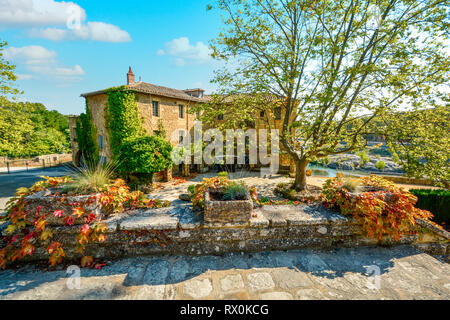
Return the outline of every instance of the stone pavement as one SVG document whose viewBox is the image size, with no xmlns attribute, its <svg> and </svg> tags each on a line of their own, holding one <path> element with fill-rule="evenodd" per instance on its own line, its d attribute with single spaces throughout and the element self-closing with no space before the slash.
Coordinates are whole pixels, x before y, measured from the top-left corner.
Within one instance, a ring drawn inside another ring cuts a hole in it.
<svg viewBox="0 0 450 320">
<path fill-rule="evenodd" d="M 16 270 L 8 270 L 0 271 L 0 299 L 192 299 L 196 300 L 209 299 L 261 299 L 265 300 L 286 299 L 450 299 L 450 266 L 437 258 L 421 252 L 408 245 L 391 248 L 380 248 L 338 249 L 331 251 L 302 250 L 283 252 L 267 252 L 251 254 L 230 254 L 219 257 L 213 256 L 192 257 L 178 256 L 132 258 L 111 262 L 101 270 L 82 269 L 78 290 L 74 270 L 68 273 L 62 268 L 58 271 L 44 272 L 33 266 L 24 266 Z"/>
</svg>

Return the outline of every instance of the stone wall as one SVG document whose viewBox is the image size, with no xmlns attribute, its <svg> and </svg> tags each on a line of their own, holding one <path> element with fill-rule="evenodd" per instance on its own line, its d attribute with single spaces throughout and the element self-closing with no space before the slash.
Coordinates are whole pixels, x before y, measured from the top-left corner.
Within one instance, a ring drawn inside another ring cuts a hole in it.
<svg viewBox="0 0 450 320">
<path fill-rule="evenodd" d="M 159 121 L 161 120 L 169 142 L 173 145 L 179 144 L 180 131 L 185 134 L 192 133 L 195 119 L 195 115 L 189 113 L 190 109 L 195 102 L 140 93 L 136 93 L 136 97 L 143 123 L 142 124 L 147 133 L 151 135 L 159 130 Z M 111 154 L 109 134 L 105 122 L 105 114 L 107 106 L 108 98 L 106 94 L 99 94 L 86 97 L 88 106 L 92 113 L 92 118 L 98 132 L 97 139 L 103 135 L 103 149 L 99 151 L 99 155 L 110 161 L 112 154 Z M 75 165 L 79 165 L 78 143 L 76 141 L 76 121 L 77 117 L 69 117 L 69 124 L 73 154 L 72 160 Z M 164 172 L 156 176 L 156 181 L 167 181 L 168 177 L 171 177 L 171 173 Z M 159 102 L 159 117 L 153 116 L 153 101 Z M 184 118 L 179 118 L 179 105 L 184 105 Z"/>
<path fill-rule="evenodd" d="M 139 93 L 136 93 L 137 100 L 140 111 L 143 118 L 143 126 L 146 130 L 148 134 L 152 134 L 158 130 L 158 122 L 161 120 L 167 135 L 167 138 L 173 146 L 179 144 L 179 131 L 190 132 L 193 128 L 195 119 L 195 115 L 187 113 L 195 102 L 188 101 L 165 97 L 162 97 Z M 158 101 L 160 110 L 159 117 L 153 116 L 153 108 L 152 101 Z M 179 118 L 179 105 L 184 105 L 184 118 Z"/>
<path fill-rule="evenodd" d="M 348 218 L 328 210 L 313 206 L 273 206 L 255 210 L 255 215 L 247 223 L 217 224 L 204 222 L 202 216 L 193 215 L 190 204 L 172 207 L 149 210 L 140 210 L 130 213 L 121 213 L 106 220 L 108 227 L 106 243 L 89 244 L 85 253 L 99 259 L 113 259 L 125 257 L 144 255 L 184 254 L 191 255 L 219 255 L 231 252 L 255 252 L 271 250 L 283 250 L 309 248 L 327 249 L 338 247 L 377 246 L 377 241 L 361 236 L 361 227 Z M 387 238 L 383 240 L 384 245 L 414 244 L 422 250 L 441 255 L 450 254 L 449 241 L 450 237 L 448 232 L 435 233 L 431 228 L 425 233 L 403 237 L 399 243 Z M 53 226 L 54 240 L 62 243 L 68 259 L 77 259 L 82 256 L 76 251 L 75 243 L 79 227 Z M 46 243 L 37 246 L 35 253 L 29 260 L 47 260 L 49 255 L 45 252 Z"/>
</svg>

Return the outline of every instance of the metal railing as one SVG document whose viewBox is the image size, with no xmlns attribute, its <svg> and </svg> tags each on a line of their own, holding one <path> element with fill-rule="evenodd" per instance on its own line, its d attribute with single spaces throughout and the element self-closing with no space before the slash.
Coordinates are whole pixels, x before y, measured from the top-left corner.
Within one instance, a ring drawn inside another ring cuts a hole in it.
<svg viewBox="0 0 450 320">
<path fill-rule="evenodd" d="M 35 169 L 43 169 L 51 167 L 55 167 L 72 162 L 72 154 L 56 154 L 54 155 L 46 155 L 37 157 L 30 159 L 14 159 L 2 158 L 0 161 L 0 174 L 9 174 L 14 172 L 18 172 L 27 171 Z"/>
</svg>

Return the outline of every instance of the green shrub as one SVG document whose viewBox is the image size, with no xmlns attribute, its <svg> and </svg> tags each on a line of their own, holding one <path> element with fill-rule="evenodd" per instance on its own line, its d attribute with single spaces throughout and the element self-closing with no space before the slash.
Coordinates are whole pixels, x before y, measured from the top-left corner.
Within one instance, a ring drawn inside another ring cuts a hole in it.
<svg viewBox="0 0 450 320">
<path fill-rule="evenodd" d="M 270 203 L 270 199 L 266 197 L 263 197 L 259 200 L 261 204 L 265 204 Z"/>
<path fill-rule="evenodd" d="M 188 190 L 188 192 L 191 196 L 195 194 L 195 185 L 189 185 Z"/>
<path fill-rule="evenodd" d="M 437 223 L 441 224 L 450 225 L 450 190 L 438 190 L 420 189 L 418 190 L 410 190 L 411 193 L 418 197 L 418 201 L 416 205 L 418 208 L 432 212 L 435 216 L 433 220 Z"/>
<path fill-rule="evenodd" d="M 91 112 L 86 101 L 86 109 L 85 113 L 80 115 L 76 122 L 76 129 L 77 141 L 79 149 L 82 155 L 83 159 L 85 163 L 94 164 L 98 163 L 99 157 L 99 149 L 97 141 L 97 129 L 93 121 Z"/>
<path fill-rule="evenodd" d="M 350 192 L 354 192 L 357 191 L 358 187 L 360 187 L 362 183 L 360 179 L 355 178 L 351 178 L 347 177 L 348 178 L 343 178 L 342 183 L 343 181 L 343 188 Z"/>
<path fill-rule="evenodd" d="M 384 161 L 378 161 L 375 166 L 377 166 L 375 167 L 381 171 L 383 171 L 384 170 L 386 165 Z"/>
<path fill-rule="evenodd" d="M 110 184 L 110 180 L 114 178 L 115 166 L 113 163 L 109 163 L 105 164 L 98 163 L 96 164 L 83 164 L 83 166 L 75 169 L 75 173 L 73 175 L 73 183 L 65 185 L 63 193 L 68 192 L 72 192 L 78 194 L 89 194 L 95 192 L 99 192 L 101 188 L 105 187 L 105 186 Z"/>
<path fill-rule="evenodd" d="M 218 175 L 218 177 L 221 177 L 228 178 L 228 172 L 224 171 L 223 172 L 219 172 Z"/>
<path fill-rule="evenodd" d="M 142 137 L 136 137 L 125 140 L 120 147 L 118 171 L 126 176 L 134 175 L 143 176 L 147 176 L 151 179 L 155 173 L 160 172 L 171 167 L 172 165 L 171 154 L 172 148 L 170 144 L 159 136 L 144 136 Z"/>
<path fill-rule="evenodd" d="M 367 155 L 365 151 L 363 151 L 356 154 L 359 156 L 361 160 L 360 165 L 363 165 L 369 162 L 370 160 L 370 159 Z"/>
</svg>

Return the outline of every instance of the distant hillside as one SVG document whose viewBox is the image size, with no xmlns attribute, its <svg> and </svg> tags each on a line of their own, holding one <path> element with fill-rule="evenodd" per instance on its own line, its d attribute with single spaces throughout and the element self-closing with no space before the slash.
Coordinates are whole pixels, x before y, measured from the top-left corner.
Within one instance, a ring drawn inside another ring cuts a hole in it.
<svg viewBox="0 0 450 320">
<path fill-rule="evenodd" d="M 14 103 L 6 100 L 2 100 L 0 110 L 0 156 L 5 156 L 17 158 L 38 156 L 39 155 L 51 154 L 63 152 L 64 153 L 70 152 L 70 136 L 68 124 L 68 116 L 63 115 L 56 111 L 48 111 L 45 106 L 39 103 L 32 103 L 26 102 Z"/>
</svg>

